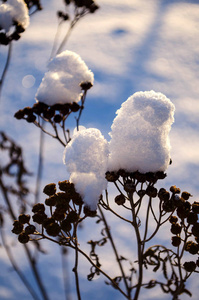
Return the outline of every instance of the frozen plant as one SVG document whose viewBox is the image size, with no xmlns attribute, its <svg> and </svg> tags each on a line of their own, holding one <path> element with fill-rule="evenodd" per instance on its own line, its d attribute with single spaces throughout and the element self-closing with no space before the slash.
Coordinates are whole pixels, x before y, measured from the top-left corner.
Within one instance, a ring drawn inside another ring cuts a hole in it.
<svg viewBox="0 0 199 300">
<path fill-rule="evenodd" d="M 94 79 L 93 73 L 89 70 L 85 63 L 80 57 L 79 55 L 71 51 L 65 51 L 60 54 L 58 54 L 55 58 L 51 60 L 48 66 L 49 71 L 45 75 L 38 89 L 36 96 L 36 100 L 51 106 L 55 104 L 62 104 L 75 102 L 79 102 L 82 95 L 82 91 L 81 84 L 88 82 L 92 87 Z"/>
<path fill-rule="evenodd" d="M 105 174 L 107 170 L 108 148 L 108 144 L 106 140 L 98 129 L 92 128 L 80 130 L 73 136 L 72 140 L 66 147 L 64 153 L 64 163 L 66 164 L 67 170 L 70 174 L 70 180 L 75 186 L 77 192 L 81 195 L 83 200 L 85 204 L 90 210 L 95 211 L 97 208 L 98 201 L 103 189 L 104 191 L 107 187 L 107 182 L 105 178 Z"/>
<path fill-rule="evenodd" d="M 113 122 L 110 135 L 111 139 L 109 147 L 110 152 L 109 161 L 109 171 L 116 171 L 120 169 L 124 169 L 130 172 L 138 171 L 142 173 L 150 172 L 165 171 L 169 165 L 170 159 L 170 144 L 168 135 L 172 124 L 174 120 L 174 105 L 166 96 L 161 93 L 157 93 L 153 91 L 147 91 L 145 92 L 138 92 L 129 97 L 122 105 L 120 109 L 117 111 L 117 115 Z"/>
<path fill-rule="evenodd" d="M 18 40 L 20 37 L 20 33 L 22 33 L 28 27 L 29 23 L 29 19 L 28 8 L 24 1 L 22 0 L 9 0 L 5 1 L 0 5 L 0 44 L 2 44 L 6 45 L 13 40 Z M 15 30 L 11 32 L 11 27 L 15 27 Z"/>
</svg>

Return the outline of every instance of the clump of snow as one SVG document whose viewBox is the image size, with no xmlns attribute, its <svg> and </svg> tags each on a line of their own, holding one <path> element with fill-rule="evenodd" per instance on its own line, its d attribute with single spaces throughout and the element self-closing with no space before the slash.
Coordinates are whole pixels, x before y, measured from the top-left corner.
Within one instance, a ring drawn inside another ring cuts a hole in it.
<svg viewBox="0 0 199 300">
<path fill-rule="evenodd" d="M 64 163 L 66 164 L 67 170 L 70 174 L 70 181 L 74 183 L 77 191 L 82 197 L 85 204 L 92 210 L 96 210 L 98 201 L 100 196 L 102 192 L 107 186 L 107 182 L 105 178 L 105 174 L 107 170 L 108 148 L 108 144 L 106 140 L 98 129 L 94 128 L 90 128 L 79 131 L 75 133 L 72 140 L 66 147 L 64 151 Z"/>
<path fill-rule="evenodd" d="M 13 22 L 17 22 L 19 24 L 25 29 L 28 27 L 29 23 L 29 17 L 28 10 L 27 6 L 23 0 L 7 0 L 6 2 L 0 5 L 0 29 L 4 29 L 7 33 L 13 25 Z"/>
<path fill-rule="evenodd" d="M 174 112 L 175 108 L 173 104 L 166 96 L 161 93 L 157 93 L 153 91 L 148 91 L 144 92 L 138 92 L 134 94 L 125 101 L 117 112 L 117 116 L 114 120 L 111 128 L 112 130 L 110 134 L 111 138 L 109 145 L 109 150 L 110 152 L 108 166 L 108 171 L 116 171 L 120 169 L 124 169 L 130 172 L 138 171 L 142 173 L 161 171 L 165 171 L 169 165 L 170 159 L 170 143 L 168 134 L 174 121 Z"/>
<path fill-rule="evenodd" d="M 45 73 L 36 95 L 36 100 L 40 102 L 46 103 L 48 105 L 53 105 L 57 103 L 63 104 L 66 103 L 78 102 L 81 98 L 82 94 L 82 90 L 80 86 L 81 82 L 90 82 L 92 85 L 94 80 L 94 75 L 88 68 L 84 61 L 83 61 L 79 55 L 71 51 L 65 51 L 56 56 L 48 65 L 49 71 Z"/>
</svg>

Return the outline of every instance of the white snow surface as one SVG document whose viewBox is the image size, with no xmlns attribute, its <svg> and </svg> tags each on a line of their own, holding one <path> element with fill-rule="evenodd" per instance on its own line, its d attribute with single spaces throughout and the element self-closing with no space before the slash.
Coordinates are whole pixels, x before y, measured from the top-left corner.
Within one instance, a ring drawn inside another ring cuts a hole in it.
<svg viewBox="0 0 199 300">
<path fill-rule="evenodd" d="M 55 58 L 51 60 L 48 66 L 49 71 L 45 73 L 41 83 L 37 91 L 36 98 L 37 101 L 45 103 L 49 105 L 53 105 L 57 103 L 61 103 L 62 104 L 67 103 L 78 102 L 81 98 L 82 94 L 82 90 L 80 86 L 81 82 L 91 82 L 93 85 L 94 76 L 80 56 L 74 52 L 66 50 L 60 54 L 58 54 Z"/>
<path fill-rule="evenodd" d="M 107 169 L 108 149 L 108 143 L 99 130 L 95 128 L 90 128 L 88 129 L 82 130 L 75 133 L 72 140 L 66 147 L 64 151 L 64 163 L 66 164 L 67 170 L 70 174 L 70 181 L 74 183 L 76 190 L 82 197 L 85 204 L 92 210 L 96 210 L 98 201 L 100 196 L 102 192 L 107 186 L 107 182 L 105 178 L 105 173 Z"/>
<path fill-rule="evenodd" d="M 157 93 L 153 91 L 147 91 L 145 92 L 138 92 L 134 94 L 125 101 L 117 112 L 117 116 L 114 120 L 111 128 L 112 130 L 110 134 L 111 138 L 109 145 L 110 157 L 109 155 L 108 170 L 111 171 L 116 171 L 120 169 L 124 169 L 127 171 L 133 172 L 138 170 L 142 173 L 161 171 L 165 171 L 169 165 L 170 157 L 170 144 L 168 135 L 171 128 L 171 125 L 174 121 L 174 105 L 166 96 L 161 93 Z"/>
<path fill-rule="evenodd" d="M 28 10 L 27 6 L 23 0 L 6 0 L 8 1 L 0 5 L 0 29 L 4 29 L 7 33 L 13 25 L 13 21 L 15 21 L 19 23 L 25 29 L 28 27 L 29 23 L 29 17 Z"/>
</svg>

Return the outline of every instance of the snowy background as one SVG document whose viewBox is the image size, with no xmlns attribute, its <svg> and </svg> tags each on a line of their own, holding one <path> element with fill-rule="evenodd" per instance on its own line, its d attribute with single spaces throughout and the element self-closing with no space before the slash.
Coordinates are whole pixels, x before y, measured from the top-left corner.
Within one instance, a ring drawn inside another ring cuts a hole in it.
<svg viewBox="0 0 199 300">
<path fill-rule="evenodd" d="M 94 87 L 89 91 L 81 120 L 81 126 L 99 128 L 103 135 L 109 140 L 109 133 L 116 111 L 129 96 L 138 91 L 152 90 L 163 93 L 173 102 L 176 108 L 175 119 L 170 135 L 172 149 L 171 154 L 173 163 L 167 171 L 168 177 L 162 183 L 166 188 L 174 184 L 194 195 L 195 202 L 199 197 L 199 187 L 198 183 L 199 173 L 199 103 L 198 99 L 199 93 L 199 45 L 198 41 L 199 31 L 199 1 L 190 0 L 122 0 L 99 0 L 100 9 L 93 15 L 87 15 L 75 28 L 67 44 L 67 49 L 78 53 L 93 72 L 95 77 Z M 23 120 L 19 121 L 13 118 L 14 113 L 19 109 L 33 105 L 36 92 L 46 71 L 46 66 L 51 53 L 53 41 L 57 26 L 56 10 L 63 10 L 63 1 L 47 0 L 41 0 L 44 9 L 31 17 L 30 24 L 20 40 L 14 44 L 11 62 L 3 88 L 0 106 L 0 130 L 3 130 L 23 147 L 27 167 L 36 174 L 37 158 L 39 143 L 39 130 Z M 40 272 L 48 277 L 45 283 L 51 299 L 62 299 L 64 295 L 62 280 L 60 249 L 44 243 L 44 247 L 48 248 L 48 254 L 39 258 L 42 267 Z M 49 137 L 45 137 L 45 143 L 43 185 L 47 183 L 67 179 L 66 169 L 62 162 L 63 148 Z M 30 299 L 17 275 L 11 269 L 4 251 L 1 247 L 0 252 L 1 271 L 0 276 L 0 299 Z M 90 283 L 85 280 L 82 284 L 83 294 L 83 299 L 102 299 L 107 300 L 113 297 L 117 300 L 122 299 L 112 288 L 103 284 L 103 278 Z M 113 220 L 113 227 L 121 247 L 127 255 L 134 255 L 130 252 L 131 246 L 128 236 L 129 232 L 122 226 L 117 226 L 117 222 Z M 193 293 L 192 299 L 196 300 L 199 290 L 196 279 L 190 280 L 189 286 Z M 93 238 L 89 223 L 85 226 L 81 234 L 87 240 Z M 7 48 L 3 46 L 0 49 L 0 65 L 1 71 L 5 61 Z M 24 256 L 20 250 L 16 250 L 22 267 L 29 274 Z M 153 291 L 149 299 L 169 299 L 171 298 Z M 89 272 L 88 266 L 83 262 L 81 272 L 85 277 Z M 105 265 L 106 269 L 113 268 L 113 263 L 110 258 Z M 72 130 L 75 126 L 75 120 L 71 119 L 69 126 Z M 185 294 L 180 299 L 190 299 Z M 10 239 L 16 242 L 16 238 L 11 235 Z M 73 287 L 73 276 L 69 280 Z M 147 299 L 144 293 L 140 299 Z M 41 201 L 46 198 L 42 194 Z"/>
</svg>

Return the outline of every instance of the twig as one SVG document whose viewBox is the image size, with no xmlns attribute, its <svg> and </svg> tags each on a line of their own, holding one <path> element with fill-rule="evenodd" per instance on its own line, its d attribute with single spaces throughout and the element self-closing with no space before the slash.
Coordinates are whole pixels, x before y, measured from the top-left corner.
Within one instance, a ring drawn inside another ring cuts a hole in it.
<svg viewBox="0 0 199 300">
<path fill-rule="evenodd" d="M 112 247 L 118 264 L 123 278 L 127 293 L 130 299 L 131 295 L 131 290 L 128 285 L 125 273 L 122 265 L 114 242 L 108 225 L 103 212 L 99 204 L 98 207 L 98 208 L 100 212 L 102 219 L 104 223 L 108 238 L 109 238 L 110 242 Z"/>
<path fill-rule="evenodd" d="M 1 97 L 1 92 L 3 83 L 8 69 L 11 57 L 12 45 L 11 41 L 8 47 L 8 53 L 6 63 L 1 77 L 0 82 L 0 95 Z"/>
<path fill-rule="evenodd" d="M 6 251 L 7 254 L 12 265 L 12 266 L 24 284 L 27 289 L 35 300 L 39 300 L 39 298 L 35 292 L 34 290 L 26 279 L 26 277 L 25 277 L 16 263 L 12 254 L 10 250 L 10 248 L 7 244 L 5 238 L 2 226 L 0 226 L 0 230 L 2 241 L 3 246 Z"/>
</svg>

